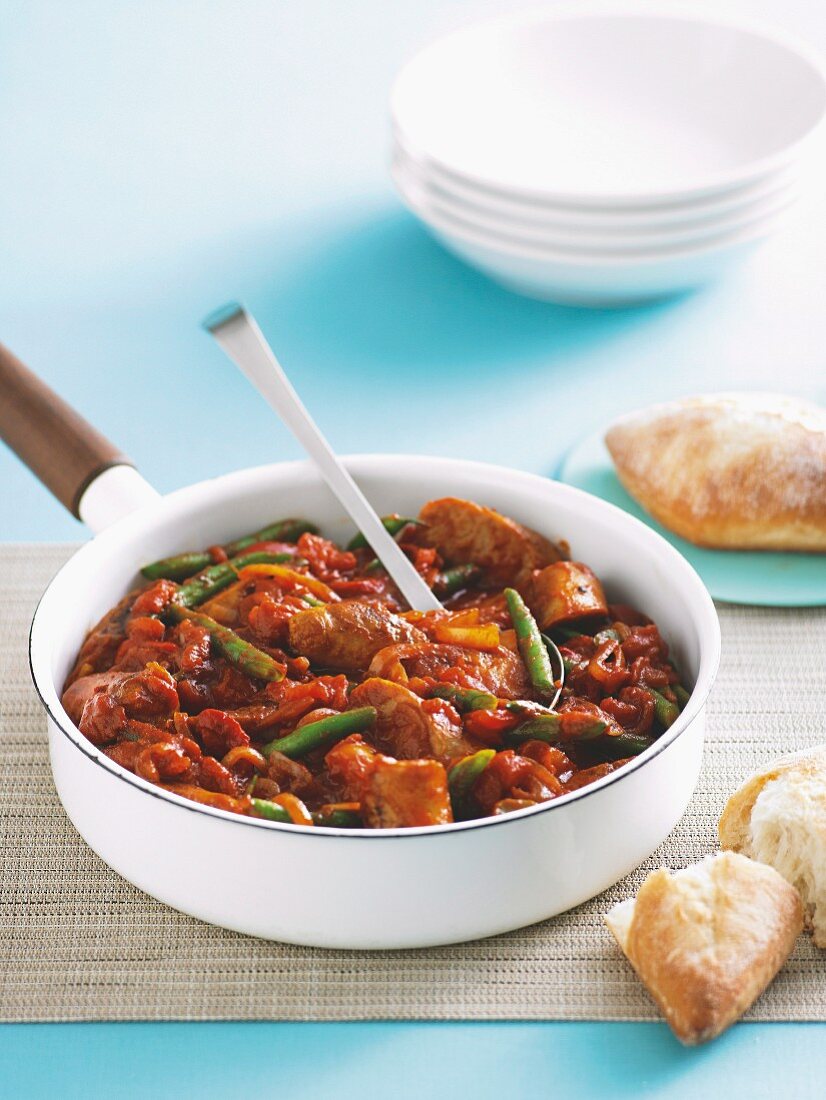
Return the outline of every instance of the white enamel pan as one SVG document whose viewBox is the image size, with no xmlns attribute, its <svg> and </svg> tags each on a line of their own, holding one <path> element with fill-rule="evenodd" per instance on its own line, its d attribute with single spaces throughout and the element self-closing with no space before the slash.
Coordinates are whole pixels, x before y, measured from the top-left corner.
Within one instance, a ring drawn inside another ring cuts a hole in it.
<svg viewBox="0 0 826 1100">
<path fill-rule="evenodd" d="M 552 538 L 564 538 L 604 581 L 611 599 L 637 605 L 657 621 L 692 692 L 678 721 L 649 749 L 620 770 L 578 792 L 509 815 L 450 825 L 399 830 L 344 830 L 290 826 L 232 815 L 170 795 L 115 764 L 80 734 L 60 704 L 62 685 L 87 631 L 137 580 L 140 565 L 175 552 L 223 542 L 281 516 L 304 515 L 337 541 L 353 533 L 331 495 L 308 462 L 286 463 L 244 470 L 181 489 L 161 499 L 117 451 L 9 354 L 0 348 L 0 434 L 95 535 L 54 577 L 35 612 L 30 639 L 31 676 L 48 716 L 49 749 L 57 793 L 79 834 L 115 871 L 155 898 L 199 919 L 255 936 L 322 947 L 381 949 L 422 947 L 488 936 L 551 917 L 597 895 L 634 869 L 660 845 L 681 818 L 695 787 L 701 763 L 705 706 L 718 666 L 721 634 L 712 601 L 696 573 L 669 544 L 637 520 L 588 494 L 537 476 L 486 464 L 416 456 L 365 455 L 348 458 L 347 466 L 378 512 L 414 513 L 430 498 L 453 494 L 492 506 Z"/>
</svg>

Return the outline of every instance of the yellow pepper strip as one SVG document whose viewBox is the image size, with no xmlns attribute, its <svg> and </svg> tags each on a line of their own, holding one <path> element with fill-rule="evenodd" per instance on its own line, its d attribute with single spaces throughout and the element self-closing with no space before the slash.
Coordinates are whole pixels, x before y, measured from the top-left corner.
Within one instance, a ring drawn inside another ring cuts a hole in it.
<svg viewBox="0 0 826 1100">
<path fill-rule="evenodd" d="M 239 616 L 238 609 L 242 597 L 243 583 L 237 582 L 223 590 L 201 605 L 200 610 L 222 624 L 231 627 L 237 624 Z"/>
<path fill-rule="evenodd" d="M 499 628 L 494 624 L 489 624 L 472 627 L 456 627 L 449 623 L 445 624 L 437 623 L 434 627 L 432 633 L 437 642 L 482 650 L 494 650 L 500 645 L 500 635 Z"/>
<path fill-rule="evenodd" d="M 480 613 L 478 608 L 471 608 L 463 611 L 451 614 L 449 618 L 444 620 L 445 624 L 454 627 L 468 627 L 480 625 Z"/>
<path fill-rule="evenodd" d="M 314 821 L 309 811 L 304 803 L 293 794 L 284 792 L 274 797 L 271 801 L 286 811 L 294 824 L 303 825 L 314 825 Z"/>
<path fill-rule="evenodd" d="M 263 576 L 268 576 L 284 580 L 291 586 L 300 586 L 326 602 L 339 602 L 340 598 L 330 587 L 311 575 L 303 573 L 289 567 L 272 563 L 261 563 L 247 566 L 238 571 L 241 581 Z"/>
</svg>

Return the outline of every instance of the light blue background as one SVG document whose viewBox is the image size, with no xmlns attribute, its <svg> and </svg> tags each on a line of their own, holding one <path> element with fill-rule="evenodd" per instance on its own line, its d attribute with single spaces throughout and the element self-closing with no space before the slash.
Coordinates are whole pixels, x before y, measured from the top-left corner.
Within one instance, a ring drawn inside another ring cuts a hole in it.
<svg viewBox="0 0 826 1100">
<path fill-rule="evenodd" d="M 625 407 L 704 388 L 779 387 L 819 400 L 826 399 L 823 168 L 814 164 L 812 196 L 788 230 L 724 283 L 674 303 L 617 313 L 568 310 L 512 297 L 441 252 L 401 208 L 386 181 L 386 100 L 393 73 L 408 54 L 434 34 L 478 14 L 516 6 L 496 0 L 201 0 L 131 3 L 0 0 L 0 338 L 124 448 L 161 491 L 245 465 L 297 456 L 295 445 L 197 326 L 202 314 L 231 297 L 251 305 L 317 418 L 340 451 L 401 450 L 487 459 L 538 472 L 551 472 L 570 443 Z M 351 1097 L 605 1095 L 816 1095 L 815 1080 L 826 1077 L 826 1026 L 741 1025 L 707 1050 L 683 1052 L 662 1025 L 514 1024 L 488 1025 L 167 1025 L 8 1026 L 0 1031 L 0 1091 L 10 1095 L 235 1096 L 254 1088 L 267 1094 Z M 0 539 L 78 539 L 84 534 L 7 451 L 0 451 Z M 730 0 L 714 8 L 773 17 L 826 50 L 826 15 L 821 0 Z"/>
<path fill-rule="evenodd" d="M 552 471 L 569 443 L 620 409 L 704 387 L 781 386 L 813 398 L 826 394 L 822 170 L 813 181 L 813 196 L 790 229 L 724 283 L 680 302 L 629 311 L 588 313 L 512 297 L 442 252 L 401 208 L 388 183 L 386 106 L 392 75 L 408 54 L 435 33 L 483 11 L 513 7 L 501 0 L 331 0 L 79 2 L 0 0 L 0 321 L 3 340 L 126 450 L 158 489 L 165 490 L 237 467 L 298 455 L 295 444 L 197 326 L 201 316 L 228 298 L 242 298 L 254 309 L 304 397 L 340 451 L 399 450 L 485 458 L 536 471 Z M 81 537 L 82 531 L 6 453 L 0 455 L 1 534 L 9 539 Z M 773 13 L 826 48 L 826 17 L 818 0 L 743 2 L 746 11 Z"/>
</svg>

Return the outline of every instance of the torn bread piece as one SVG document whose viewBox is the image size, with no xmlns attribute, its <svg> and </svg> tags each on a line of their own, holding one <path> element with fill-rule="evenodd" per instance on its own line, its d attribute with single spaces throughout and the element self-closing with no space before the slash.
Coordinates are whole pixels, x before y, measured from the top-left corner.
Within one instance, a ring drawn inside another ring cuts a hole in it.
<svg viewBox="0 0 826 1100">
<path fill-rule="evenodd" d="M 622 417 L 609 428 L 605 440 L 622 485 L 652 516 L 676 534 L 696 544 L 711 548 L 826 552 L 826 408 L 782 395 L 749 392 L 711 394 L 653 406 Z"/>
<path fill-rule="evenodd" d="M 679 1040 L 690 1046 L 712 1039 L 738 1019 L 768 985 L 787 958 L 802 927 L 802 907 L 798 892 L 771 868 L 726 851 L 672 874 L 663 868 L 648 875 L 636 896 L 613 907 L 605 917 L 606 923 Z"/>
<path fill-rule="evenodd" d="M 771 866 L 799 891 L 803 902 L 805 924 L 813 933 L 814 945 L 826 949 L 826 744 L 808 750 L 783 756 L 752 775 L 730 798 L 720 819 L 719 834 L 721 847 L 738 852 Z"/>
</svg>

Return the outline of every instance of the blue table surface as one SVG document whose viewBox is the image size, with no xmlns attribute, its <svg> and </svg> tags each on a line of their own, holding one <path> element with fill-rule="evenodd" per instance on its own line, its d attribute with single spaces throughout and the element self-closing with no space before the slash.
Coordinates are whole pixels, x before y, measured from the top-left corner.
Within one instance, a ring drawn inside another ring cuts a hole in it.
<svg viewBox="0 0 826 1100">
<path fill-rule="evenodd" d="M 524 300 L 500 290 L 440 250 L 395 200 L 387 180 L 387 96 L 393 72 L 420 43 L 469 18 L 514 6 L 506 0 L 217 0 L 209 5 L 161 0 L 115 6 L 105 0 L 0 0 L 0 338 L 129 453 L 159 490 L 166 490 L 234 468 L 298 456 L 296 446 L 197 325 L 201 316 L 230 297 L 252 306 L 317 419 L 340 451 L 408 451 L 484 459 L 550 474 L 572 442 L 624 408 L 707 388 L 782 388 L 822 402 L 826 398 L 823 258 L 826 210 L 818 199 L 804 201 L 796 222 L 726 281 L 678 301 L 626 311 L 578 311 Z M 282 1095 L 407 1096 L 660 1095 L 812 1095 L 826 1074 L 826 1025 L 740 1025 L 706 1049 L 685 1052 L 662 1024 L 547 1024 L 164 1024 L 8 1025 L 0 1030 L 0 1092 L 4 1095 L 236 1095 L 253 1087 Z M 0 448 L 0 539 L 75 540 L 85 535 L 8 452 Z M 826 10 L 807 0 L 724 0 L 715 9 L 773 17 L 826 51 Z M 810 178 L 822 195 L 823 165 L 815 160 Z"/>
<path fill-rule="evenodd" d="M 9 1098 L 52 1095 L 65 1099 L 111 1096 L 123 1100 L 151 1096 L 156 1100 L 248 1096 L 350 1100 L 385 1097 L 389 1100 L 440 1100 L 461 1096 L 482 1100 L 561 1097 L 595 1098 L 658 1097 L 681 1100 L 727 1096 L 815 1098 L 823 1096 L 825 1030 L 818 1025 L 739 1025 L 713 1044 L 690 1051 L 679 1046 L 664 1024 L 524 1023 L 391 1024 L 387 1023 L 306 1024 L 297 1023 L 7 1025 L 0 1035 L 0 1091 Z"/>
</svg>

